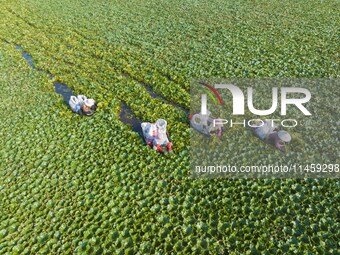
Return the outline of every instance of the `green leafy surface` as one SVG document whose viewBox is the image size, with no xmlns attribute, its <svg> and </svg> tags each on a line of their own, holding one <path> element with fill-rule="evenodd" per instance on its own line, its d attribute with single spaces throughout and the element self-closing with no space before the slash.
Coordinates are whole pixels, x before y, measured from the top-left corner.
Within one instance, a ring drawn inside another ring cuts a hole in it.
<svg viewBox="0 0 340 255">
<path fill-rule="evenodd" d="M 8 1 L 0 0 L 0 77 L 2 112 L 0 119 L 0 254 L 293 254 L 337 254 L 339 235 L 339 181 L 324 179 L 286 180 L 195 180 L 190 177 L 189 164 L 189 127 L 185 112 L 172 103 L 189 110 L 189 86 L 191 78 L 204 77 L 305 77 L 310 78 L 337 77 L 338 31 L 339 21 L 335 11 L 339 6 L 337 1 L 284 2 L 222 1 L 94 1 L 62 1 L 48 0 Z M 167 158 L 147 148 L 139 136 L 119 120 L 120 103 L 124 101 L 141 121 L 154 121 L 159 118 L 167 119 L 175 153 Z M 85 94 L 99 102 L 98 111 L 93 117 L 85 118 L 72 113 L 59 95 L 54 92 L 53 82 L 58 80 L 70 86 L 76 94 Z M 36 69 L 32 70 L 14 46 L 19 45 L 32 56 Z M 251 151 L 241 156 L 250 160 L 255 149 L 264 145 L 254 138 L 250 142 Z M 144 84 L 169 101 L 163 103 L 149 95 Z M 235 142 L 241 144 L 249 143 L 249 137 L 240 134 Z M 54 80 L 50 81 L 46 71 L 54 75 Z M 332 150 L 325 144 L 320 150 Z"/>
</svg>

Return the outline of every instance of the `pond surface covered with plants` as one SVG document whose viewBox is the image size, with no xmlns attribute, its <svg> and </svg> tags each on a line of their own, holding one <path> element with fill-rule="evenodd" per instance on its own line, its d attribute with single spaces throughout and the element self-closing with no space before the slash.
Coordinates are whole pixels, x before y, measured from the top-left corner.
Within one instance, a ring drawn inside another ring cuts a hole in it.
<svg viewBox="0 0 340 255">
<path fill-rule="evenodd" d="M 0 254 L 320 254 L 337 254 L 339 247 L 339 179 L 192 179 L 190 171 L 190 127 L 187 115 L 190 110 L 190 82 L 195 78 L 338 78 L 338 51 L 339 17 L 335 10 L 339 9 L 339 1 L 279 1 L 166 1 L 145 0 L 141 1 L 29 0 L 0 0 L 0 100 L 2 107 L 0 122 Z M 233 162 L 250 163 L 287 162 L 339 163 L 339 88 L 331 85 L 309 88 L 316 96 L 309 106 L 315 113 L 310 120 L 320 127 L 316 133 L 306 126 L 293 132 L 293 142 L 284 156 L 240 127 L 226 131 L 223 142 L 228 144 L 223 152 Z M 172 155 L 162 155 L 146 147 L 135 122 L 154 122 L 160 118 L 166 119 L 174 150 Z M 82 94 L 99 102 L 97 111 L 92 117 L 83 117 L 73 113 L 65 102 L 71 94 Z M 195 133 L 197 143 L 203 145 L 202 137 Z M 66 94 L 59 91 L 65 85 L 69 89 Z"/>
</svg>

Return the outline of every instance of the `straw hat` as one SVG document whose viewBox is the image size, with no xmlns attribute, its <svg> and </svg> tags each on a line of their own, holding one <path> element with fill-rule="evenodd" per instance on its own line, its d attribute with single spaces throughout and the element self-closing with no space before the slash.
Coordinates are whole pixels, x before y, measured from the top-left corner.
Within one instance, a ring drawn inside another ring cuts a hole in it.
<svg viewBox="0 0 340 255">
<path fill-rule="evenodd" d="M 96 102 L 92 99 L 86 99 L 84 102 L 85 105 L 89 107 L 92 107 L 95 103 Z"/>
<path fill-rule="evenodd" d="M 291 140 L 291 136 L 288 132 L 284 131 L 280 130 L 282 131 L 278 131 L 278 136 L 282 141 L 286 142 L 290 142 Z"/>
<path fill-rule="evenodd" d="M 167 122 L 163 119 L 158 119 L 155 124 L 156 124 L 157 129 L 161 130 L 165 130 L 167 125 Z"/>
</svg>

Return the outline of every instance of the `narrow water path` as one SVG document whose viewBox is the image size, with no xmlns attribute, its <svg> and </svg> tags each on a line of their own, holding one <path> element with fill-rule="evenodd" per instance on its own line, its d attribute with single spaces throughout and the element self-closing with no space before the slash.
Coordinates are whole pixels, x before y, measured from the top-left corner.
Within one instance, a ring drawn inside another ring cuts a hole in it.
<svg viewBox="0 0 340 255">
<path fill-rule="evenodd" d="M 123 73 L 123 76 L 127 79 L 132 79 L 137 82 L 142 86 L 145 88 L 145 89 L 149 94 L 152 98 L 156 98 L 159 99 L 165 103 L 166 103 L 175 107 L 179 109 L 184 112 L 184 113 L 188 115 L 189 113 L 189 111 L 185 110 L 183 107 L 178 104 L 174 103 L 175 102 L 170 101 L 164 97 L 154 92 L 153 89 L 142 82 L 136 80 L 128 74 L 127 73 Z"/>
<path fill-rule="evenodd" d="M 17 45 L 16 48 L 18 50 L 22 51 L 22 56 L 27 62 L 31 67 L 33 69 L 35 69 L 32 56 L 27 53 L 28 52 L 23 51 L 23 48 L 22 47 Z"/>
<path fill-rule="evenodd" d="M 137 133 L 142 137 L 143 137 L 143 135 L 141 125 L 141 121 L 139 121 L 133 113 L 133 111 L 125 104 L 127 103 L 122 102 L 121 106 L 120 117 L 121 122 L 122 122 L 127 125 L 130 125 L 133 131 Z"/>
<path fill-rule="evenodd" d="M 53 83 L 53 84 L 55 88 L 55 92 L 63 96 L 64 100 L 68 103 L 69 100 L 72 95 L 74 95 L 71 89 L 65 84 L 64 84 L 57 81 Z M 15 45 L 16 49 L 22 51 L 22 56 L 27 62 L 31 67 L 34 70 L 36 70 L 33 59 L 31 55 L 24 51 L 22 47 L 18 45 Z M 53 75 L 50 73 L 40 70 L 37 71 L 43 72 L 49 75 L 49 77 L 52 81 L 53 78 Z"/>
</svg>

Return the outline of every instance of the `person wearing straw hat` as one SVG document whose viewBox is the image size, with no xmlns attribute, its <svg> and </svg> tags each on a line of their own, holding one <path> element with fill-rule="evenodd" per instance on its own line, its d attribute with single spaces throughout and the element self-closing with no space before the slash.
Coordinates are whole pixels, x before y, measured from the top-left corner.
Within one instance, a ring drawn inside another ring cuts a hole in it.
<svg viewBox="0 0 340 255">
<path fill-rule="evenodd" d="M 172 151 L 172 145 L 168 138 L 166 131 L 167 122 L 163 119 L 158 119 L 155 124 L 156 128 L 156 135 L 154 141 L 154 145 L 159 152 L 161 149 L 160 145 L 166 145 L 167 149 L 169 153 Z"/>
<path fill-rule="evenodd" d="M 281 130 L 279 130 L 279 127 L 273 123 L 274 122 L 270 119 L 265 119 L 264 121 L 260 120 L 256 123 L 259 124 L 261 123 L 263 125 L 256 127 L 252 127 L 252 129 L 255 135 L 265 142 L 272 145 L 276 148 L 282 152 L 285 152 L 285 144 L 290 142 L 291 141 L 291 137 L 289 133 L 285 131 Z"/>
<path fill-rule="evenodd" d="M 81 115 L 85 115 L 88 116 L 92 115 L 95 111 L 97 106 L 96 107 L 96 102 L 92 99 L 86 99 L 88 98 L 82 95 L 78 95 L 77 97 L 72 95 L 69 101 L 70 108 L 75 112 Z"/>
<path fill-rule="evenodd" d="M 285 144 L 290 142 L 291 140 L 291 136 L 288 132 L 282 130 L 275 132 L 270 133 L 267 139 L 268 143 L 272 145 L 278 149 L 279 150 L 283 152 L 285 151 Z"/>
<path fill-rule="evenodd" d="M 158 152 L 164 152 L 162 146 L 166 147 L 168 153 L 172 153 L 172 145 L 170 141 L 169 140 L 166 130 L 167 123 L 166 120 L 162 119 L 158 119 L 155 123 L 142 123 L 142 127 L 145 139 L 148 145 Z"/>
<path fill-rule="evenodd" d="M 96 104 L 94 100 L 92 99 L 85 99 L 81 107 L 82 115 L 87 115 L 87 116 L 91 115 L 95 112 L 96 108 Z"/>
</svg>

